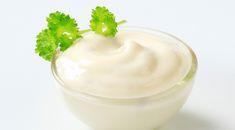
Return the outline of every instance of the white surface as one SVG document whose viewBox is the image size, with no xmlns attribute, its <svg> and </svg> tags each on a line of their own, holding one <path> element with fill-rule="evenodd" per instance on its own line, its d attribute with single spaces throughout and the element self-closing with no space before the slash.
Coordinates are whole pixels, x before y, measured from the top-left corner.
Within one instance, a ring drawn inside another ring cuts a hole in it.
<svg viewBox="0 0 235 130">
<path fill-rule="evenodd" d="M 199 61 L 199 66 L 196 83 L 193 90 L 192 94 L 182 110 L 170 124 L 162 130 L 235 130 L 235 43 L 235 7 L 234 9 L 235 2 L 232 0 L 182 0 L 174 1 L 166 0 L 162 1 L 152 0 L 127 0 L 102 0 L 43 0 L 37 1 L 23 0 L 19 1 L 15 0 L 10 0 L 6 1 L 0 0 L 0 35 L 1 41 L 0 60 L 0 130 L 63 130 L 54 125 L 50 127 L 44 127 L 45 116 L 53 120 L 52 124 L 65 125 L 71 119 L 71 123 L 76 124 L 76 120 L 69 117 L 67 121 L 66 108 L 63 113 L 59 113 L 61 108 L 57 109 L 53 97 L 54 87 L 49 63 L 45 62 L 34 53 L 35 41 L 35 35 L 46 25 L 45 18 L 51 11 L 60 10 L 68 13 L 77 18 L 81 28 L 87 27 L 90 16 L 90 10 L 97 5 L 105 5 L 116 14 L 118 20 L 124 19 L 128 20 L 128 25 L 134 25 L 155 28 L 171 33 L 187 41 L 197 54 Z M 49 102 L 48 107 L 49 109 L 45 109 L 45 101 Z M 48 110 L 48 114 L 43 110 Z"/>
</svg>

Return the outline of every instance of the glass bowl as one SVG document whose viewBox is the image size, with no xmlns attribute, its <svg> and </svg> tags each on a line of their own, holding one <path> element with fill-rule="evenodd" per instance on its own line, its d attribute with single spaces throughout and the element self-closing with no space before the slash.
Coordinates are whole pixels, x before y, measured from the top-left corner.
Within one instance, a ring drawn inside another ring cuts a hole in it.
<svg viewBox="0 0 235 130">
<path fill-rule="evenodd" d="M 56 55 L 51 64 L 52 72 L 56 82 L 56 86 L 60 88 L 65 102 L 73 114 L 82 122 L 92 129 L 97 130 L 151 130 L 159 128 L 175 115 L 183 105 L 188 97 L 192 88 L 195 75 L 197 68 L 197 59 L 195 55 L 191 48 L 180 39 L 172 35 L 158 30 L 136 27 L 124 27 L 120 30 L 128 30 L 141 31 L 153 34 L 159 37 L 163 37 L 174 41 L 174 44 L 182 44 L 186 46 L 189 51 L 192 58 L 191 68 L 183 79 L 179 81 L 172 87 L 162 92 L 149 96 L 133 98 L 115 98 L 103 97 L 90 94 L 71 89 L 63 82 L 57 73 L 57 69 L 55 63 L 57 57 Z"/>
</svg>

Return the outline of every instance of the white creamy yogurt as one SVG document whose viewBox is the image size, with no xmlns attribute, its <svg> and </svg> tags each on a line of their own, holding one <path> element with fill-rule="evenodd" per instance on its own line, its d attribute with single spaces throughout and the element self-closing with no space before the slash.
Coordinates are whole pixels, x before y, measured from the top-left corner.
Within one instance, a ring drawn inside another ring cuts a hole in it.
<svg viewBox="0 0 235 130">
<path fill-rule="evenodd" d="M 157 37 L 149 33 L 138 31 L 120 30 L 114 38 L 109 38 L 93 33 L 86 34 L 81 40 L 77 40 L 74 44 L 58 57 L 56 61 L 56 65 L 58 76 L 62 79 L 66 86 L 79 91 L 82 92 L 98 96 L 119 98 L 140 97 L 152 95 L 161 92 L 174 86 L 176 83 L 184 78 L 190 69 L 192 61 L 190 53 L 187 47 L 181 43 L 174 43 L 177 41 L 162 37 Z"/>
</svg>

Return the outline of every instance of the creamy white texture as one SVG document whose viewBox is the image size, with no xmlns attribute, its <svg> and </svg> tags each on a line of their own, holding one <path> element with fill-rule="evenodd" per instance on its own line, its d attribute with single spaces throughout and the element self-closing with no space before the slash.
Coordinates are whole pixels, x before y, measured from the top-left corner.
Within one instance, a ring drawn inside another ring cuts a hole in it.
<svg viewBox="0 0 235 130">
<path fill-rule="evenodd" d="M 158 36 L 150 33 L 139 31 L 120 30 L 114 38 L 108 38 L 93 33 L 89 33 L 84 36 L 83 39 L 76 41 L 76 43 L 59 56 L 56 61 L 56 67 L 58 75 L 63 81 L 66 86 L 64 87 L 69 87 L 78 91 L 88 93 L 94 95 L 105 97 L 123 98 L 147 96 L 161 92 L 172 87 L 177 83 L 184 78 L 190 69 L 192 60 L 191 55 L 187 47 L 177 40 Z"/>
</svg>

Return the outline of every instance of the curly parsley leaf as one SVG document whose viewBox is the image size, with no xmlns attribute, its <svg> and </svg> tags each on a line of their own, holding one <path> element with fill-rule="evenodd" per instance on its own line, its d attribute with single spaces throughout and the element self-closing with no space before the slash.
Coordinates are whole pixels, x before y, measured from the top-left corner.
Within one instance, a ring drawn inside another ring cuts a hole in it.
<svg viewBox="0 0 235 130">
<path fill-rule="evenodd" d="M 92 17 L 90 21 L 90 26 L 91 30 L 98 34 L 104 35 L 105 36 L 114 37 L 117 32 L 117 25 L 118 25 L 116 21 L 115 22 L 115 17 L 113 13 L 109 11 L 106 7 L 102 7 L 98 6 L 96 8 L 92 10 Z"/>
<path fill-rule="evenodd" d="M 57 50 L 60 49 L 61 51 L 65 51 L 69 46 L 71 46 L 76 39 L 81 37 L 81 35 L 78 30 L 76 21 L 68 15 L 66 15 L 57 11 L 58 12 L 51 13 L 47 19 L 48 25 L 48 29 L 45 29 L 40 32 L 37 36 L 37 41 L 35 52 L 39 54 L 41 57 L 48 61 L 51 61 L 53 58 Z"/>
<path fill-rule="evenodd" d="M 37 35 L 37 39 L 36 43 L 37 41 L 35 52 L 39 54 L 39 56 L 40 56 L 46 60 L 51 61 L 54 55 L 55 54 L 58 47 L 58 42 L 56 38 L 55 38 L 53 33 L 50 30 L 46 29 L 44 30 L 43 30 Z"/>
<path fill-rule="evenodd" d="M 76 20 L 72 18 L 68 15 L 66 15 L 63 13 L 56 11 L 58 12 L 51 13 L 47 19 L 48 25 L 49 30 L 50 30 L 55 33 L 56 40 L 57 38 L 59 43 L 60 49 L 61 51 L 65 51 L 68 47 L 72 45 L 75 40 L 82 37 L 80 33 L 79 32 L 77 25 Z"/>
</svg>

